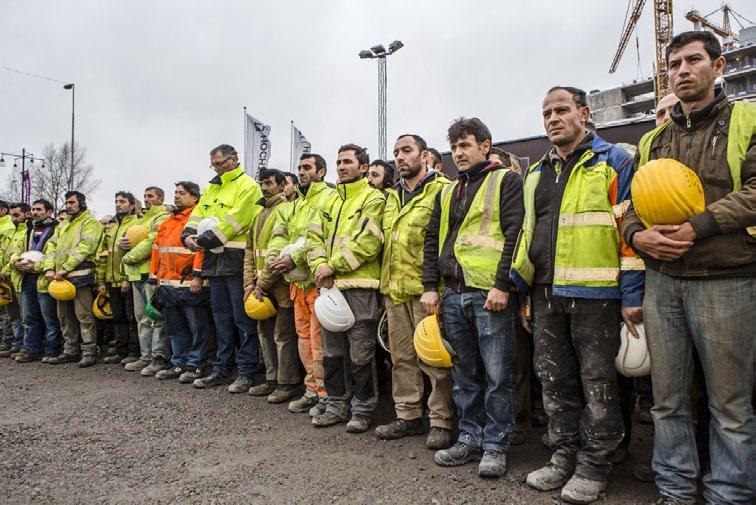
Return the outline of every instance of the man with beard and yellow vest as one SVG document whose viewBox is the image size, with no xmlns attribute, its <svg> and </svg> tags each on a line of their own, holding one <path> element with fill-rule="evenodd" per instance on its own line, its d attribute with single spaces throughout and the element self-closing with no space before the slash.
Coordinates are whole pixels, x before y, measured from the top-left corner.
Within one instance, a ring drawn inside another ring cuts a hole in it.
<svg viewBox="0 0 756 505">
<path fill-rule="evenodd" d="M 161 223 L 167 219 L 168 213 L 164 203 L 164 191 L 160 188 L 153 186 L 144 189 L 144 213 L 131 226 L 143 226 L 149 234 L 137 244 L 132 244 L 126 236 L 121 237 L 119 246 L 128 251 L 121 260 L 122 268 L 132 288 L 134 315 L 136 321 L 141 357 L 137 360 L 126 364 L 125 369 L 129 371 L 139 371 L 142 376 L 153 376 L 158 372 L 170 367 L 171 348 L 164 326 L 164 321 L 151 319 L 144 308 L 157 288 L 148 283 L 152 247 Z"/>
<path fill-rule="evenodd" d="M 425 140 L 418 135 L 409 134 L 398 137 L 394 147 L 394 159 L 401 178 L 388 193 L 382 222 L 384 245 L 381 273 L 381 290 L 386 308 L 391 359 L 392 391 L 397 419 L 388 424 L 376 427 L 377 437 L 389 440 L 426 432 L 423 420 L 424 375 L 428 377 L 431 386 L 428 401 L 430 432 L 426 441 L 426 447 L 435 450 L 448 448 L 453 442 L 454 419 L 451 372 L 448 368 L 432 367 L 419 360 L 413 344 L 415 327 L 428 315 L 419 300 L 423 292 L 423 246 L 425 233 L 437 195 L 451 183 L 444 175 L 428 167 L 430 155 Z"/>
<path fill-rule="evenodd" d="M 513 171 L 487 159 L 491 145 L 491 132 L 479 118 L 458 118 L 447 130 L 453 159 L 460 173 L 455 181 L 439 193 L 427 228 L 424 245 L 423 295 L 420 300 L 428 313 L 441 313 L 445 336 L 452 349 L 453 396 L 459 418 L 459 433 L 456 445 L 436 452 L 434 459 L 439 466 L 459 466 L 479 459 L 478 476 L 497 479 L 507 472 L 508 437 L 513 431 L 516 343 L 514 300 L 510 300 L 512 285 L 508 273 L 515 241 L 523 219 L 521 177 Z"/>
<path fill-rule="evenodd" d="M 266 381 L 249 389 L 251 396 L 266 396 L 269 403 L 278 404 L 289 400 L 295 396 L 300 378 L 294 317 L 289 285 L 283 278 L 281 274 L 270 269 L 266 264 L 267 250 L 278 214 L 287 201 L 284 189 L 286 182 L 284 174 L 277 169 L 262 169 L 258 175 L 263 197 L 257 204 L 264 208 L 256 217 L 250 230 L 244 260 L 244 272 L 245 300 L 249 295 L 261 300 L 266 296 L 270 297 L 276 306 L 277 310 L 274 316 L 265 320 L 258 321 L 258 335 L 266 369 Z"/>
<path fill-rule="evenodd" d="M 78 367 L 88 367 L 96 364 L 97 348 L 97 339 L 94 316 L 92 310 L 93 295 L 92 290 L 96 281 L 95 268 L 96 252 L 102 236 L 103 228 L 99 220 L 94 217 L 87 208 L 85 195 L 77 191 L 70 191 L 65 194 L 67 218 L 55 228 L 55 232 L 46 244 L 45 251 L 44 273 L 48 281 L 57 280 L 69 280 L 76 288 L 75 299 L 70 301 L 57 301 L 57 310 L 64 341 L 63 352 L 58 356 L 47 361 L 51 364 L 60 364 L 78 361 Z"/>
<path fill-rule="evenodd" d="M 217 176 L 212 179 L 192 212 L 181 236 L 183 243 L 192 250 L 204 249 L 202 271 L 192 274 L 209 280 L 211 305 L 217 333 L 217 351 L 211 375 L 193 381 L 193 387 L 204 389 L 225 384 L 230 381 L 235 356 L 237 378 L 228 388 L 229 393 L 246 393 L 253 384 L 253 375 L 258 373 L 259 363 L 259 345 L 256 326 L 244 310 L 243 265 L 247 234 L 261 208 L 257 203 L 262 196 L 259 185 L 247 174 L 239 163 L 237 151 L 230 145 L 224 144 L 210 150 L 211 165 Z M 203 222 L 211 224 L 202 233 L 198 235 L 198 229 Z"/>
<path fill-rule="evenodd" d="M 532 302 L 534 323 L 534 367 L 542 383 L 544 408 L 549 418 L 548 430 L 552 457 L 546 466 L 530 473 L 527 478 L 528 485 L 542 491 L 562 488 L 561 499 L 574 503 L 590 503 L 599 497 L 611 468 L 610 457 L 623 439 L 623 426 L 614 360 L 619 348 L 620 323 L 623 318 L 629 326 L 640 322 L 643 293 L 643 264 L 621 240 L 618 229 L 624 207 L 628 202 L 633 173 L 631 156 L 621 147 L 608 143 L 585 128 L 590 115 L 585 92 L 576 88 L 557 86 L 548 91 L 542 105 L 542 118 L 547 135 L 553 146 L 541 160 L 528 169 L 524 182 L 525 220 L 512 264 L 512 278 L 530 298 L 522 314 L 527 313 Z"/>
<path fill-rule="evenodd" d="M 333 332 L 323 328 L 323 339 L 325 382 L 327 395 L 325 412 L 313 417 L 312 424 L 317 427 L 324 427 L 347 421 L 346 431 L 352 433 L 365 432 L 370 426 L 377 401 L 373 372 L 377 326 L 380 315 L 379 295 L 380 264 L 379 257 L 383 244 L 381 220 L 386 198 L 379 191 L 370 187 L 365 176 L 368 170 L 369 158 L 365 149 L 354 144 L 346 144 L 339 149 L 337 163 L 338 179 L 337 194 L 312 223 L 308 231 L 308 264 L 315 277 L 316 286 L 323 288 L 337 287 L 341 291 L 354 316 L 355 324 L 345 331 Z M 347 381 L 352 384 L 351 417 Z M 351 368 L 345 371 L 345 356 L 350 358 Z"/>
<path fill-rule="evenodd" d="M 324 413 L 326 393 L 324 383 L 322 329 L 314 311 L 314 302 L 318 294 L 314 278 L 307 264 L 307 250 L 305 246 L 308 227 L 336 194 L 336 190 L 327 185 L 324 181 L 327 170 L 326 161 L 320 154 L 305 153 L 301 155 L 298 167 L 299 181 L 299 197 L 282 208 L 278 214 L 268 247 L 266 261 L 272 270 L 282 273 L 285 279 L 290 282 L 290 296 L 294 303 L 294 314 L 298 343 L 299 358 L 305 370 L 304 384 L 306 389 L 302 397 L 289 403 L 288 408 L 291 413 L 300 413 L 309 412 L 312 416 Z M 285 246 L 295 246 L 289 253 L 280 254 Z M 301 274 L 295 278 L 289 276 L 294 272 Z"/>
<path fill-rule="evenodd" d="M 26 222 L 30 210 L 28 205 L 23 203 L 11 203 L 8 216 L 12 227 L 0 232 L 0 281 L 8 283 L 12 296 L 10 303 L 6 304 L 4 308 L 8 318 L 7 331 L 3 348 L 0 352 L 0 357 L 8 357 L 15 359 L 20 352 L 23 344 L 25 330 L 22 321 L 21 306 L 16 289 L 14 289 L 10 274 L 13 270 L 11 263 L 11 258 L 14 246 L 18 241 L 18 237 L 25 235 L 27 229 Z"/>
</svg>

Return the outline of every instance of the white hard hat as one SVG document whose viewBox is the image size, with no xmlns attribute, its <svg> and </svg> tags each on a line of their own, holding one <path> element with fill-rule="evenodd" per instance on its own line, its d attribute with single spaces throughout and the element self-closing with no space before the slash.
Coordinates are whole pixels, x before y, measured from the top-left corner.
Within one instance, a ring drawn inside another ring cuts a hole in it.
<svg viewBox="0 0 756 505">
<path fill-rule="evenodd" d="M 197 230 L 197 234 L 201 235 L 205 232 L 217 227 L 220 222 L 218 218 L 214 216 L 209 217 L 205 218 L 198 224 Z M 223 252 L 223 247 L 219 247 L 209 250 L 212 252 L 218 254 Z"/>
<path fill-rule="evenodd" d="M 31 250 L 23 252 L 20 256 L 20 259 L 25 260 L 31 261 L 33 263 L 39 263 L 44 261 L 45 257 L 44 253 L 37 251 Z"/>
<path fill-rule="evenodd" d="M 296 267 L 284 275 L 286 279 L 292 282 L 301 282 L 306 281 L 309 277 L 309 272 L 305 269 L 301 267 Z M 283 247 L 279 255 L 280 258 L 286 255 L 291 255 L 296 250 L 304 246 L 304 240 L 300 239 L 293 244 L 290 244 Z M 302 240 L 302 243 L 298 243 Z"/>
<path fill-rule="evenodd" d="M 355 322 L 355 317 L 349 305 L 341 292 L 337 287 L 331 288 L 321 288 L 319 294 L 314 303 L 314 311 L 322 327 L 331 332 L 344 332 L 351 328 Z"/>
<path fill-rule="evenodd" d="M 636 324 L 635 328 L 638 335 L 638 339 L 633 335 L 625 324 L 623 324 L 620 331 L 620 348 L 615 360 L 615 367 L 618 372 L 627 377 L 637 377 L 646 376 L 651 374 L 651 365 L 644 328 L 643 324 Z"/>
</svg>

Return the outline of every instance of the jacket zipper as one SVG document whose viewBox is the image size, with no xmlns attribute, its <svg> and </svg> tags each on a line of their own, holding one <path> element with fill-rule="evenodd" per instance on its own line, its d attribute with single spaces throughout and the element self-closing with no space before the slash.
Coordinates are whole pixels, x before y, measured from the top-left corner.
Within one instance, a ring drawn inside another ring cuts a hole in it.
<svg viewBox="0 0 756 505">
<path fill-rule="evenodd" d="M 118 225 L 115 232 L 114 238 L 118 238 L 118 233 L 122 224 L 122 219 L 118 221 Z M 110 253 L 112 258 L 114 254 L 115 250 L 115 243 L 111 244 L 111 249 Z M 113 264 L 111 260 L 111 267 L 113 267 Z M 106 277 L 107 275 L 108 271 L 107 273 L 106 271 Z"/>
<path fill-rule="evenodd" d="M 456 291 L 460 292 L 463 284 L 459 281 L 460 277 L 460 267 L 458 259 L 454 265 L 454 274 L 457 281 L 457 287 Z M 464 192 L 462 196 L 461 204 L 459 207 L 460 211 L 466 207 L 468 193 L 469 179 L 465 184 L 464 188 Z M 452 246 L 452 254 L 454 254 L 453 251 L 453 243 Z M 459 215 L 457 219 L 459 221 Z"/>
<path fill-rule="evenodd" d="M 551 269 L 554 270 L 556 249 L 555 238 L 555 229 L 558 223 L 559 209 L 560 206 L 557 204 L 558 186 L 561 174 L 565 167 L 562 167 L 558 172 L 554 166 L 556 173 L 555 183 L 553 187 L 552 202 L 552 210 L 551 221 L 549 229 L 549 246 L 551 250 Z"/>
<path fill-rule="evenodd" d="M 339 210 L 337 214 L 336 219 L 333 230 L 331 240 L 329 255 L 332 253 L 334 245 L 339 222 L 341 213 L 345 202 L 347 197 L 347 189 L 345 185 L 344 190 L 344 197 L 341 202 Z"/>
</svg>

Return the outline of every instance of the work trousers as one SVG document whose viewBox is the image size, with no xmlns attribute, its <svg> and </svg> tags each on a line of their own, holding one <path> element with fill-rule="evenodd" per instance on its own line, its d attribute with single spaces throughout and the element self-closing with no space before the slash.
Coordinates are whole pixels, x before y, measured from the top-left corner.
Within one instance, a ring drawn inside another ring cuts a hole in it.
<svg viewBox="0 0 756 505">
<path fill-rule="evenodd" d="M 430 425 L 452 430 L 454 416 L 452 394 L 452 378 L 450 369 L 430 366 L 419 360 L 414 347 L 414 329 L 428 315 L 417 298 L 398 305 L 388 301 L 386 305 L 390 349 L 392 364 L 392 392 L 397 418 L 408 420 L 420 419 L 423 412 L 424 374 L 429 378 L 431 389 L 428 399 Z"/>
<path fill-rule="evenodd" d="M 291 295 L 294 305 L 294 315 L 296 331 L 298 338 L 298 346 L 299 358 L 305 370 L 306 375 L 304 381 L 308 395 L 324 398 L 326 394 L 324 383 L 323 352 L 322 329 L 314 311 L 314 302 L 318 295 L 318 290 L 314 287 L 303 289 L 291 284 Z"/>
<path fill-rule="evenodd" d="M 582 299 L 553 296 L 551 286 L 537 285 L 533 295 L 534 321 L 534 367 L 542 383 L 544 409 L 549 418 L 548 432 L 551 447 L 554 451 L 551 461 L 555 466 L 589 479 L 604 481 L 611 469 L 610 456 L 620 443 L 624 433 L 614 360 L 619 347 L 620 313 L 620 300 Z"/>
<path fill-rule="evenodd" d="M 145 313 L 145 306 L 148 299 L 153 288 L 149 287 L 147 283 L 142 281 L 134 281 L 132 285 L 134 311 L 142 360 L 149 361 L 157 357 L 160 357 L 167 361 L 171 355 L 170 344 L 165 332 L 164 321 L 160 320 L 154 320 Z"/>
<path fill-rule="evenodd" d="M 23 319 L 24 331 L 23 348 L 28 355 L 35 356 L 43 354 L 50 357 L 59 355 L 62 339 L 60 324 L 57 315 L 56 301 L 47 293 L 39 292 L 37 288 L 37 274 L 25 274 L 22 283 L 21 298 L 23 310 Z"/>
<path fill-rule="evenodd" d="M 693 349 L 697 350 L 704 373 L 710 414 L 710 471 L 703 476 L 704 502 L 715 504 L 751 504 L 756 498 L 756 466 L 754 462 L 754 421 L 752 404 L 754 336 L 756 325 L 756 278 L 716 279 L 694 279 L 676 278 L 648 269 L 646 273 L 646 293 L 643 306 L 645 327 L 652 367 L 654 436 L 654 453 L 652 466 L 656 475 L 656 484 L 661 494 L 692 505 L 696 499 L 700 465 L 691 410 L 691 389 L 694 372 Z"/>
<path fill-rule="evenodd" d="M 254 322 L 246 313 L 244 309 L 244 291 L 241 274 L 237 276 L 219 276 L 209 278 L 211 304 L 217 335 L 217 351 L 215 360 L 213 364 L 213 372 L 227 376 L 231 374 L 232 367 L 235 360 L 238 375 L 251 378 L 253 374 L 257 372 L 259 364 L 259 345 L 256 326 Z"/>
<path fill-rule="evenodd" d="M 115 341 L 114 353 L 123 358 L 129 356 L 136 357 L 140 357 L 140 347 L 135 316 L 133 300 L 133 296 L 131 292 L 122 293 L 120 284 L 117 286 L 108 286 L 109 301 L 113 317 L 112 321 Z"/>
<path fill-rule="evenodd" d="M 74 356 L 81 354 L 85 356 L 97 356 L 97 339 L 95 319 L 92 310 L 93 295 L 91 286 L 78 286 L 76 290 L 75 299 L 70 301 L 57 301 L 57 313 L 60 324 L 64 342 L 63 353 Z"/>
<path fill-rule="evenodd" d="M 3 323 L 3 343 L 8 349 L 17 350 L 21 349 L 23 344 L 24 332 L 20 303 L 15 289 L 11 286 L 12 300 L 9 304 L 5 305 L 5 317 Z"/>
<path fill-rule="evenodd" d="M 283 385 L 296 385 L 300 379 L 298 359 L 297 336 L 295 328 L 294 309 L 290 307 L 279 307 L 274 317 L 258 322 L 258 333 L 263 357 L 265 362 L 266 372 L 266 380 L 270 382 L 276 382 Z"/>
</svg>

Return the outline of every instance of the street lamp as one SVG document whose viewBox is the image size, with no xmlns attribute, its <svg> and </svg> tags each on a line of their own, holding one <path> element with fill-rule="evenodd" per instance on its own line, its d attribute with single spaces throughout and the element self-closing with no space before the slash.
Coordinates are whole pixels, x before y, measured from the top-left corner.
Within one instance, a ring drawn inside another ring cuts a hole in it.
<svg viewBox="0 0 756 505">
<path fill-rule="evenodd" d="M 30 164 L 32 164 L 36 161 L 41 161 L 43 170 L 45 167 L 45 159 L 36 157 L 32 154 L 27 152 L 25 148 L 23 148 L 21 154 L 7 153 L 0 153 L 0 168 L 4 168 L 6 164 L 5 159 L 5 155 L 13 159 L 14 163 L 12 168 L 16 169 L 18 168 L 17 161 L 20 159 L 22 163 L 21 168 L 22 181 L 21 190 L 21 199 L 23 203 L 29 204 L 30 202 L 31 191 L 30 182 L 30 174 L 26 167 L 26 160 L 29 160 Z"/>
<path fill-rule="evenodd" d="M 73 190 L 74 172 L 75 156 L 74 158 L 75 142 L 74 138 L 75 124 L 75 83 L 64 84 L 63 89 L 71 90 L 72 96 L 72 105 L 71 128 L 71 143 L 70 150 L 71 154 L 70 165 L 70 171 L 68 183 L 68 190 Z"/>
<path fill-rule="evenodd" d="M 394 53 L 405 45 L 400 41 L 396 40 L 389 45 L 388 51 L 382 44 L 375 45 L 368 50 L 363 50 L 359 52 L 360 59 L 378 59 L 378 151 L 379 159 L 386 160 L 387 153 L 386 139 L 387 117 L 387 82 L 386 57 Z"/>
</svg>

